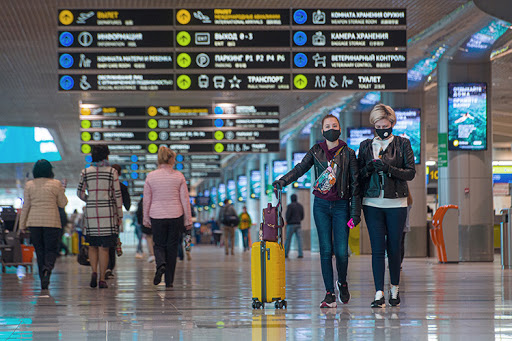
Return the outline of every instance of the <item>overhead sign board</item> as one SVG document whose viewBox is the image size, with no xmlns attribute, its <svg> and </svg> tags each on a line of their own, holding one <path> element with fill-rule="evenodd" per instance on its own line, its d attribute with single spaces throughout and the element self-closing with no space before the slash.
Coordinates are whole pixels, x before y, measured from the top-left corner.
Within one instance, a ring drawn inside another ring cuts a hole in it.
<svg viewBox="0 0 512 341">
<path fill-rule="evenodd" d="M 295 90 L 348 91 L 398 91 L 407 89 L 407 82 L 402 80 L 407 71 L 407 52 L 406 11 L 402 9 L 302 9 L 280 8 L 276 9 L 226 8 L 194 9 L 179 8 L 165 10 L 165 19 L 155 15 L 153 30 L 147 30 L 150 21 L 143 20 L 137 13 L 123 10 L 59 10 L 58 59 L 60 91 L 288 91 Z M 75 77 L 90 77 L 93 82 L 99 70 L 114 74 L 119 70 L 130 70 L 140 77 L 146 76 L 145 70 L 162 70 L 148 76 L 160 77 L 140 87 L 133 81 L 118 82 L 106 78 L 96 86 L 88 82 L 77 83 Z M 76 17 L 90 12 L 89 25 L 75 23 Z M 319 70 L 335 77 L 323 80 L 326 75 L 310 74 L 307 70 Z M 364 80 L 366 76 L 381 77 L 385 80 Z M 307 82 L 295 72 L 303 70 Z M 142 15 L 150 16 L 153 10 L 141 11 Z M 360 72 L 356 80 L 348 78 Z M 106 26 L 106 30 L 99 30 L 97 26 Z"/>
</svg>

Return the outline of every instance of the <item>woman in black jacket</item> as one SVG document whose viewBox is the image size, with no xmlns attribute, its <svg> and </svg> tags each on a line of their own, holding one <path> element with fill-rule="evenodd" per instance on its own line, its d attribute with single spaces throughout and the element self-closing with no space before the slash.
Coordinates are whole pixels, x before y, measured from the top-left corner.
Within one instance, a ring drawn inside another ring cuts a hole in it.
<svg viewBox="0 0 512 341">
<path fill-rule="evenodd" d="M 360 202 L 358 174 L 358 166 L 354 151 L 347 146 L 345 142 L 338 139 L 341 133 L 339 120 L 334 115 L 326 115 L 322 121 L 322 133 L 326 140 L 313 146 L 300 163 L 280 179 L 274 182 L 275 187 L 281 188 L 294 182 L 306 173 L 314 165 L 316 180 L 313 193 L 315 197 L 314 204 L 314 217 L 319 239 L 322 273 L 327 294 L 319 307 L 326 308 L 333 308 L 337 307 L 334 286 L 334 280 L 332 262 L 332 255 L 334 251 L 338 276 L 337 284 L 339 296 L 339 300 L 345 304 L 351 299 L 346 278 L 348 265 L 348 244 L 349 228 L 359 224 L 361 207 Z M 331 171 L 332 177 L 330 181 L 318 183 L 324 178 L 327 170 Z"/>
<path fill-rule="evenodd" d="M 372 250 L 372 267 L 376 292 L 374 301 L 370 305 L 374 308 L 385 308 L 384 287 L 385 263 L 385 252 L 387 251 L 391 284 L 389 302 L 390 306 L 398 306 L 400 302 L 399 290 L 401 255 L 401 241 L 407 214 L 408 181 L 412 180 L 415 175 L 414 155 L 409 140 L 392 134 L 393 127 L 396 123 L 396 115 L 392 108 L 383 104 L 377 104 L 370 113 L 370 123 L 375 126 L 376 137 L 361 142 L 358 161 L 359 163 L 363 210 L 368 228 Z"/>
</svg>

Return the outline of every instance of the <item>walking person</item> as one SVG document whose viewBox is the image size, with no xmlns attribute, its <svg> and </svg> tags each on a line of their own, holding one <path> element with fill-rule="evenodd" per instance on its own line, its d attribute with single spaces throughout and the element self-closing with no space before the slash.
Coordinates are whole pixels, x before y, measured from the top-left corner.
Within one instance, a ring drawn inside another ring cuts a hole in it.
<svg viewBox="0 0 512 341">
<path fill-rule="evenodd" d="M 158 151 L 158 169 L 148 174 L 144 187 L 143 222 L 145 227 L 151 228 L 153 235 L 154 249 L 156 261 L 156 271 L 153 282 L 157 286 L 165 273 L 165 284 L 167 288 L 173 287 L 179 239 L 185 229 L 190 230 L 192 225 L 189 194 L 185 178 L 182 173 L 173 169 L 176 155 L 171 149 L 161 146 Z"/>
<path fill-rule="evenodd" d="M 99 145 L 93 145 L 91 150 L 92 162 L 91 166 L 82 171 L 80 180 L 77 191 L 78 197 L 87 203 L 84 210 L 85 222 L 85 236 L 86 240 L 89 244 L 89 257 L 92 271 L 90 285 L 91 287 L 108 288 L 108 284 L 105 280 L 105 274 L 108 266 L 109 258 L 109 249 L 117 245 L 119 230 L 122 223 L 123 214 L 122 207 L 122 195 L 119 182 L 118 172 L 108 164 L 109 149 L 107 145 L 101 144 Z M 99 266 L 99 284 L 98 281 L 98 264 Z"/>
<path fill-rule="evenodd" d="M 372 267 L 376 292 L 374 300 L 370 306 L 374 308 L 380 308 L 385 307 L 384 287 L 385 265 L 385 253 L 387 252 L 391 286 L 389 300 L 390 306 L 398 306 L 400 302 L 399 287 L 403 232 L 407 214 L 407 198 L 409 194 L 407 183 L 415 177 L 415 167 L 413 151 L 409 140 L 392 134 L 393 127 L 396 123 L 396 115 L 392 108 L 383 104 L 377 104 L 370 113 L 370 123 L 375 126 L 376 137 L 362 142 L 360 146 L 359 158 L 360 176 L 363 200 L 363 209 L 369 233 L 372 251 Z"/>
<path fill-rule="evenodd" d="M 336 283 L 339 300 L 345 304 L 349 302 L 351 296 L 348 287 L 347 279 L 348 261 L 348 245 L 349 229 L 357 225 L 360 221 L 360 213 L 361 209 L 359 191 L 358 167 L 354 151 L 348 147 L 346 143 L 339 139 L 341 132 L 340 122 L 334 115 L 326 115 L 322 121 L 322 131 L 325 141 L 315 144 L 304 157 L 302 161 L 280 179 L 273 183 L 273 187 L 282 188 L 292 183 L 301 177 L 313 166 L 315 170 L 314 197 L 313 212 L 319 240 L 321 267 L 326 293 L 324 300 L 320 304 L 320 308 L 333 308 L 337 307 L 335 294 L 332 256 L 334 251 L 338 276 Z"/>
<path fill-rule="evenodd" d="M 36 251 L 39 275 L 42 290 L 47 290 L 49 286 L 51 274 L 55 264 L 58 255 L 61 242 L 61 234 L 62 228 L 59 211 L 59 208 L 63 208 L 68 204 L 63 184 L 59 181 L 54 179 L 53 168 L 49 161 L 42 159 L 35 163 L 33 170 L 33 175 L 34 179 L 26 183 L 24 191 L 24 202 L 20 219 L 20 227 L 21 231 L 30 230 L 30 239 Z"/>
<path fill-rule="evenodd" d="M 298 258 L 303 258 L 303 244 L 301 228 L 301 222 L 304 218 L 304 209 L 302 205 L 297 202 L 297 195 L 292 193 L 291 198 L 291 204 L 287 205 L 286 216 L 286 230 L 285 253 L 285 258 L 288 258 L 288 256 L 290 249 L 292 237 L 295 235 L 297 239 L 298 243 Z"/>
<path fill-rule="evenodd" d="M 235 232 L 235 228 L 239 223 L 239 219 L 234 207 L 227 198 L 224 201 L 224 205 L 221 209 L 219 215 L 219 220 L 222 225 L 224 238 L 225 254 L 229 256 L 229 250 L 231 251 L 231 255 L 234 255 Z"/>
<path fill-rule="evenodd" d="M 247 211 L 247 207 L 243 206 L 243 212 L 240 214 L 239 219 L 240 221 L 238 226 L 242 234 L 244 251 L 245 252 L 249 250 L 249 237 L 250 229 L 252 225 L 252 220 L 250 216 Z"/>
<path fill-rule="evenodd" d="M 119 258 L 122 254 L 122 244 L 119 238 L 119 233 L 117 236 L 117 242 L 115 247 L 109 248 L 109 260 L 105 276 L 106 280 L 114 277 L 113 271 L 115 267 L 116 263 L 116 254 Z M 122 199 L 123 205 L 126 211 L 129 211 L 131 206 L 131 200 L 128 188 L 126 185 L 119 181 L 120 189 L 121 189 Z M 121 166 L 117 164 L 111 165 L 117 172 L 119 177 L 121 174 Z M 119 230 L 119 232 L 123 232 L 123 226 L 121 223 Z"/>
<path fill-rule="evenodd" d="M 136 213 L 137 217 L 137 221 L 141 226 L 141 230 L 143 235 L 146 240 L 146 242 L 148 250 L 148 258 L 146 262 L 151 263 L 155 262 L 154 249 L 153 237 L 152 233 L 152 229 L 149 227 L 144 226 L 143 221 L 143 197 L 141 197 L 141 199 L 138 204 L 138 207 Z"/>
</svg>

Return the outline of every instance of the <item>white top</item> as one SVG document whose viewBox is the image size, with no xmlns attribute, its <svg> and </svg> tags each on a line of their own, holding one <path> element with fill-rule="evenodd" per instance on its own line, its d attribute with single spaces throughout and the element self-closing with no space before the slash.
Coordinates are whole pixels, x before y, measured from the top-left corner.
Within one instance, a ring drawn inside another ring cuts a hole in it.
<svg viewBox="0 0 512 341">
<path fill-rule="evenodd" d="M 364 197 L 362 203 L 363 205 L 381 208 L 394 208 L 407 207 L 407 197 L 401 198 L 393 198 L 395 199 L 384 198 L 384 190 L 382 189 L 378 198 L 374 198 Z M 373 155 L 374 159 L 380 159 L 380 153 L 386 150 L 386 149 L 393 140 L 394 138 L 393 134 L 390 138 L 383 140 L 379 137 L 374 137 L 372 144 Z M 383 172 L 379 172 L 380 177 L 382 178 L 385 176 Z"/>
</svg>

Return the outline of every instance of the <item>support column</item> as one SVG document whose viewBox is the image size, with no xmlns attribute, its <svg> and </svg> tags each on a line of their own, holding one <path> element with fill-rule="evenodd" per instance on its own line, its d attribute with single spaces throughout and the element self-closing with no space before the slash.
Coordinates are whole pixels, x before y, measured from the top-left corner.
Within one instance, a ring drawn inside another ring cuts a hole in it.
<svg viewBox="0 0 512 341">
<path fill-rule="evenodd" d="M 427 221 L 426 178 L 426 167 L 425 163 L 426 157 L 426 146 L 427 140 L 424 98 L 424 92 L 422 87 L 411 90 L 406 93 L 388 93 L 382 98 L 387 101 L 382 103 L 389 105 L 394 108 L 419 108 L 421 111 L 420 117 L 421 141 L 421 155 L 420 164 L 416 164 L 416 174 L 414 179 L 407 183 L 413 199 L 413 204 L 409 216 L 409 221 L 412 231 L 406 234 L 405 245 L 405 253 L 406 257 L 428 257 L 427 246 L 429 242 Z"/>
<path fill-rule="evenodd" d="M 261 222 L 261 218 L 260 199 L 254 199 L 250 197 L 251 189 L 251 171 L 254 170 L 259 169 L 259 160 L 258 156 L 254 155 L 249 158 L 246 169 L 245 174 L 247 177 L 247 196 L 246 207 L 254 225 L 251 228 L 250 233 L 252 242 L 258 241 L 258 235 L 259 227 Z"/>
<path fill-rule="evenodd" d="M 314 212 L 313 208 L 314 204 L 314 196 L 311 190 L 310 195 L 309 205 L 310 215 L 310 246 L 311 252 L 319 252 L 319 246 L 318 235 L 316 225 L 314 219 Z M 315 145 L 320 137 L 321 128 L 319 122 L 312 127 L 310 135 L 310 146 Z M 314 170 L 311 170 L 312 181 L 314 184 L 315 174 Z M 306 210 L 308 208 L 304 205 Z"/>
<path fill-rule="evenodd" d="M 493 245 L 493 218 L 492 173 L 492 120 L 491 109 L 492 87 L 491 64 L 488 57 L 479 62 L 468 62 L 456 57 L 450 59 L 446 55 L 439 64 L 438 73 L 438 108 L 439 112 L 438 127 L 439 134 L 448 133 L 448 82 L 487 82 L 487 150 L 481 151 L 448 151 L 448 163 L 446 167 L 439 167 L 439 199 L 440 205 L 454 204 L 459 206 L 459 227 L 443 226 L 443 228 L 459 228 L 459 261 L 493 261 L 494 252 Z"/>
</svg>

